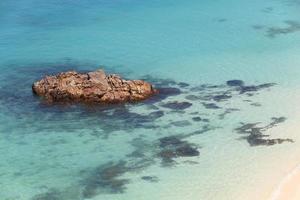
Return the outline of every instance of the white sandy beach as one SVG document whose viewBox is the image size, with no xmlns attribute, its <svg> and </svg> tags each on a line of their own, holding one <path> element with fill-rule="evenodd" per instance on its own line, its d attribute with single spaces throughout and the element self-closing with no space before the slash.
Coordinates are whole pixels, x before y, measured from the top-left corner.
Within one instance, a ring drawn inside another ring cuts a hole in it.
<svg viewBox="0 0 300 200">
<path fill-rule="evenodd" d="M 300 160 L 295 156 L 295 159 L 294 163 L 296 163 L 291 166 L 290 164 L 286 174 L 276 186 L 272 192 L 271 195 L 270 200 L 299 200 L 300 198 Z M 299 132 L 299 123 L 298 125 L 296 121 L 293 125 L 289 125 L 288 132 L 290 134 L 294 134 L 295 138 L 299 138 L 297 136 Z M 294 154 L 297 155 L 298 152 L 294 152 L 296 153 Z"/>
<path fill-rule="evenodd" d="M 281 182 L 273 193 L 270 200 L 299 200 L 300 198 L 300 167 L 299 165 L 291 171 Z"/>
</svg>

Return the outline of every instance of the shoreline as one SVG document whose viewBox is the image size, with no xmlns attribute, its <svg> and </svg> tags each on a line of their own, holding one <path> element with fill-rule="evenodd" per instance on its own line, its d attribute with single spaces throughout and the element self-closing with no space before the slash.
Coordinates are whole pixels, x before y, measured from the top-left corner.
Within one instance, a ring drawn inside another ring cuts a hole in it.
<svg viewBox="0 0 300 200">
<path fill-rule="evenodd" d="M 299 200 L 300 198 L 300 162 L 298 165 L 291 170 L 290 171 L 281 181 L 273 192 L 271 196 L 270 200 L 288 200 L 286 199 L 293 200 Z"/>
<path fill-rule="evenodd" d="M 299 200 L 300 198 L 300 161 L 299 163 L 300 157 L 298 156 L 299 152 L 293 152 L 295 153 L 289 155 L 290 159 L 294 160 L 293 163 L 288 164 L 288 168 L 286 168 L 287 171 L 279 181 L 274 187 L 270 194 L 269 200 Z M 285 131 L 291 133 L 294 137 L 292 138 L 298 138 L 298 133 L 297 135 L 299 124 L 298 126 L 297 120 L 293 121 L 293 122 L 288 124 Z M 281 126 L 282 133 L 284 132 L 282 128 L 285 128 Z M 298 117 L 295 118 L 298 119 Z"/>
</svg>

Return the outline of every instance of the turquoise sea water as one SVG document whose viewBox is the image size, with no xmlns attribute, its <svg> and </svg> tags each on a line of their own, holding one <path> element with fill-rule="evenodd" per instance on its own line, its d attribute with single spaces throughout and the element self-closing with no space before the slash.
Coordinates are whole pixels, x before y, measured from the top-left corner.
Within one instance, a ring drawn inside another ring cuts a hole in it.
<svg viewBox="0 0 300 200">
<path fill-rule="evenodd" d="M 241 1 L 237 0 L 191 1 L 167 0 L 161 1 L 109 0 L 54 0 L 50 1 L 24 0 L 19 1 L 1 0 L 0 6 L 0 198 L 6 200 L 45 200 L 118 199 L 122 200 L 145 199 L 230 200 L 265 199 L 269 194 L 268 189 L 275 187 L 266 180 L 279 179 L 285 172 L 285 164 L 300 156 L 298 144 L 300 138 L 296 133 L 272 131 L 279 127 L 289 127 L 289 123 L 299 120 L 300 58 L 300 2 L 296 0 Z M 112 107 L 69 105 L 45 105 L 31 93 L 31 84 L 45 75 L 73 69 L 80 71 L 95 70 L 102 67 L 108 72 L 117 73 L 129 78 L 142 78 L 150 81 L 163 91 L 160 95 L 143 103 Z M 274 138 L 291 139 L 295 142 L 285 141 L 281 144 L 269 145 L 262 142 L 260 133 L 270 135 L 262 137 L 264 142 Z M 226 80 L 242 80 L 246 85 L 236 87 L 226 84 Z M 238 129 L 245 124 L 253 128 L 244 130 Z"/>
</svg>

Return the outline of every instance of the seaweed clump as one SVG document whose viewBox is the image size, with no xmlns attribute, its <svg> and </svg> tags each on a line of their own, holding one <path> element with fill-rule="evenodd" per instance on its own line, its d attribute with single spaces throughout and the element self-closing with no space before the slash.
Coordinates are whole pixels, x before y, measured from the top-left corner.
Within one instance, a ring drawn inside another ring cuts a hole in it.
<svg viewBox="0 0 300 200">
<path fill-rule="evenodd" d="M 284 117 L 272 117 L 272 122 L 265 126 L 259 127 L 258 124 L 260 123 L 250 123 L 244 124 L 243 122 L 241 126 L 235 129 L 238 133 L 243 134 L 248 134 L 248 135 L 241 138 L 246 139 L 250 146 L 269 146 L 286 142 L 294 142 L 292 139 L 288 138 L 275 138 L 273 139 L 267 138 L 271 136 L 263 133 L 267 130 L 276 126 L 280 123 L 282 123 L 287 119 Z"/>
<path fill-rule="evenodd" d="M 99 194 L 104 193 L 112 193 L 110 194 L 119 193 L 123 193 L 126 187 L 125 186 L 129 181 L 130 180 L 126 179 L 119 178 L 129 170 L 126 166 L 126 162 L 124 162 L 120 161 L 119 163 L 115 164 L 111 162 L 103 166 L 98 167 L 88 178 L 83 180 L 84 189 L 83 190 L 83 194 L 82 194 L 84 198 L 91 198 Z"/>
<path fill-rule="evenodd" d="M 160 139 L 159 140 L 159 145 L 160 149 L 159 156 L 162 160 L 163 164 L 169 165 L 168 164 L 174 163 L 174 159 L 180 157 L 193 157 L 201 155 L 196 146 L 186 141 L 184 141 L 179 138 L 175 136 L 167 136 L 169 137 L 164 137 Z"/>
</svg>

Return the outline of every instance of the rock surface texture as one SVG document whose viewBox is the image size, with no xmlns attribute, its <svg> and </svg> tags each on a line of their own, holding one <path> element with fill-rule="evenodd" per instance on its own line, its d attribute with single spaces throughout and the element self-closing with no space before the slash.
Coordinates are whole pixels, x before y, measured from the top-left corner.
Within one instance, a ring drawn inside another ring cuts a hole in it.
<svg viewBox="0 0 300 200">
<path fill-rule="evenodd" d="M 113 74 L 107 76 L 103 70 L 99 70 L 94 72 L 84 73 L 80 73 L 73 71 L 64 72 L 57 75 L 44 77 L 43 79 L 34 83 L 32 87 L 33 92 L 39 96 L 44 97 L 49 102 L 74 102 L 97 103 L 120 103 L 141 101 L 146 99 L 158 92 L 151 84 L 141 80 L 123 80 L 120 76 Z"/>
</svg>

